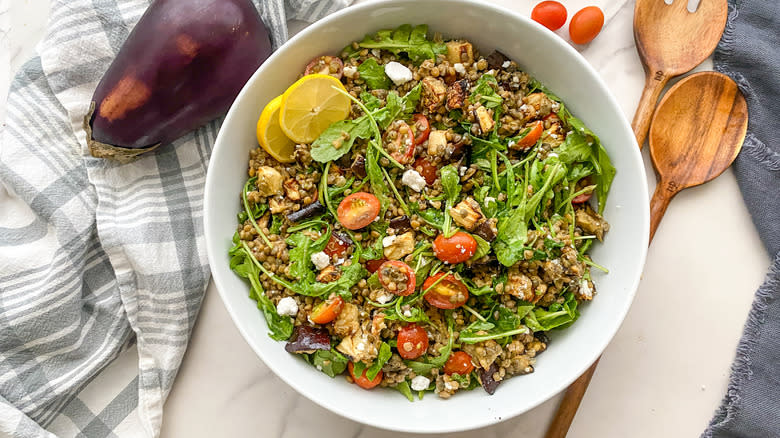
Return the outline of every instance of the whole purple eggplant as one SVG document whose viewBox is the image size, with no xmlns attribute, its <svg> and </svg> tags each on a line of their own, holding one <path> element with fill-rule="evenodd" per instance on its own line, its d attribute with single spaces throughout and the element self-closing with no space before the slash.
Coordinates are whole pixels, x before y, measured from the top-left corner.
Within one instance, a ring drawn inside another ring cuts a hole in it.
<svg viewBox="0 0 780 438">
<path fill-rule="evenodd" d="M 225 113 L 247 80 L 271 53 L 271 44 L 268 32 L 251 0 L 155 0 L 141 18 L 101 80 L 93 96 L 90 111 L 84 119 L 92 156 L 116 159 L 125 162 L 142 153 L 167 143 Z"/>
</svg>

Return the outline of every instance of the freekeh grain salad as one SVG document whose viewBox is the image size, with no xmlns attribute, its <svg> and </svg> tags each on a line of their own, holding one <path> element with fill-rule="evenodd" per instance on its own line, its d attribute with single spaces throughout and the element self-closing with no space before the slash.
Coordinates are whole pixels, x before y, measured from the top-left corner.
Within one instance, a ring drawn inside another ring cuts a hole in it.
<svg viewBox="0 0 780 438">
<path fill-rule="evenodd" d="M 320 56 L 309 63 L 300 79 L 265 108 L 258 122 L 259 147 L 250 152 L 247 182 L 241 194 L 242 210 L 230 255 L 232 269 L 251 283 L 250 294 L 266 318 L 270 336 L 332 378 L 342 374 L 365 390 L 379 386 L 397 389 L 410 400 L 430 390 L 442 398 L 481 386 L 491 395 L 503 379 L 533 372 L 535 357 L 548 347 L 547 331 L 571 326 L 579 316 L 578 305 L 595 297 L 590 268 L 603 269 L 586 254 L 595 240 L 601 241 L 609 227 L 601 215 L 615 171 L 597 136 L 567 110 L 563 102 L 497 50 L 484 57 L 468 41 L 427 38 L 427 26 L 407 26 L 380 31 L 346 47 L 339 56 Z"/>
</svg>

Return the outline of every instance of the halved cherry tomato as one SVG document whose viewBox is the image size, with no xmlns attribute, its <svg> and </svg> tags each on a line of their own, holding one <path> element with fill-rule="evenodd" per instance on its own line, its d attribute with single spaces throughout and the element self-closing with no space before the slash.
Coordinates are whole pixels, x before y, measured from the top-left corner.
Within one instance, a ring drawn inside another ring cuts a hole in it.
<svg viewBox="0 0 780 438">
<path fill-rule="evenodd" d="M 364 192 L 357 192 L 346 197 L 341 201 L 337 209 L 337 214 L 339 222 L 346 228 L 352 230 L 356 230 L 364 227 L 368 225 L 378 216 L 381 206 L 380 202 L 375 195 Z"/>
<path fill-rule="evenodd" d="M 415 359 L 423 355 L 426 351 L 429 345 L 428 336 L 425 330 L 415 323 L 411 323 L 400 330 L 397 337 L 397 347 L 399 355 L 405 359 Z"/>
<path fill-rule="evenodd" d="M 380 370 L 379 372 L 373 380 L 369 380 L 366 376 L 366 370 L 365 368 L 360 376 L 354 376 L 354 364 L 350 360 L 347 367 L 349 372 L 355 383 L 359 386 L 364 389 L 371 389 L 375 387 L 381 383 L 383 376 L 383 372 Z"/>
<path fill-rule="evenodd" d="M 582 9 L 575 14 L 572 18 L 569 27 L 569 32 L 571 40 L 576 44 L 586 44 L 593 40 L 600 32 L 604 23 L 604 15 L 601 9 L 595 6 L 590 6 Z"/>
<path fill-rule="evenodd" d="M 324 55 L 326 56 L 319 56 L 313 59 L 307 66 L 303 75 L 318 74 L 324 74 L 332 76 L 338 79 L 341 79 L 343 72 L 343 62 L 339 57 Z"/>
<path fill-rule="evenodd" d="M 469 297 L 468 288 L 452 274 L 439 273 L 426 279 L 423 285 L 424 297 L 427 302 L 435 307 L 442 309 L 452 309 L 457 308 L 466 303 Z M 447 276 L 442 278 L 445 274 Z"/>
<path fill-rule="evenodd" d="M 453 374 L 466 375 L 470 374 L 475 368 L 470 355 L 463 351 L 454 351 L 449 357 L 444 366 L 444 372 L 449 375 Z"/>
<path fill-rule="evenodd" d="M 382 258 L 383 259 L 374 260 L 370 260 L 366 261 L 365 266 L 368 271 L 373 274 L 373 273 L 377 271 L 383 263 L 387 261 L 386 259 Z"/>
<path fill-rule="evenodd" d="M 527 149 L 534 146 L 541 136 L 543 129 L 543 124 L 541 121 L 537 121 L 530 129 L 525 135 L 525 136 L 518 140 L 517 145 L 522 146 L 523 149 Z"/>
<path fill-rule="evenodd" d="M 546 122 L 546 121 L 550 121 L 552 123 L 558 122 L 560 119 L 556 113 L 552 112 L 551 113 L 544 117 L 543 118 L 542 120 Z"/>
<path fill-rule="evenodd" d="M 416 171 L 425 179 L 427 184 L 430 185 L 434 183 L 437 177 L 437 168 L 426 158 L 420 157 L 415 161 L 413 166 Z"/>
<path fill-rule="evenodd" d="M 532 9 L 531 18 L 551 30 L 554 31 L 560 28 L 565 24 L 567 16 L 567 11 L 563 4 L 556 1 L 547 0 L 538 4 Z"/>
<path fill-rule="evenodd" d="M 335 233 L 332 233 L 323 251 L 326 254 L 331 257 L 335 255 L 340 256 L 346 253 L 347 249 L 349 248 L 349 244 Z"/>
<path fill-rule="evenodd" d="M 471 258 L 477 250 L 477 242 L 472 236 L 464 232 L 457 232 L 447 239 L 443 234 L 439 234 L 433 242 L 433 249 L 434 253 L 438 259 L 446 263 L 453 264 L 464 262 Z"/>
<path fill-rule="evenodd" d="M 344 303 L 343 299 L 339 295 L 334 295 L 316 306 L 313 310 L 309 317 L 310 321 L 317 324 L 326 324 L 335 320 L 341 311 Z"/>
<path fill-rule="evenodd" d="M 413 115 L 413 122 L 412 127 L 414 134 L 414 145 L 418 145 L 422 144 L 426 140 L 427 140 L 430 133 L 430 125 L 428 119 L 425 115 L 417 113 Z"/>
<path fill-rule="evenodd" d="M 395 121 L 388 129 L 385 133 L 383 141 L 384 147 L 390 154 L 392 158 L 402 164 L 407 164 L 413 161 L 415 149 L 415 138 L 414 133 L 410 126 L 405 121 Z"/>
<path fill-rule="evenodd" d="M 593 193 L 592 191 L 589 193 L 584 193 L 577 196 L 573 198 L 571 202 L 574 204 L 581 204 L 586 202 L 592 197 Z M 576 186 L 577 190 L 580 190 L 585 187 L 591 184 L 589 176 L 580 180 Z"/>
<path fill-rule="evenodd" d="M 413 293 L 416 286 L 416 278 L 414 270 L 404 262 L 396 260 L 385 261 L 378 269 L 378 278 L 383 287 L 390 292 L 396 295 L 403 296 L 407 296 Z"/>
</svg>

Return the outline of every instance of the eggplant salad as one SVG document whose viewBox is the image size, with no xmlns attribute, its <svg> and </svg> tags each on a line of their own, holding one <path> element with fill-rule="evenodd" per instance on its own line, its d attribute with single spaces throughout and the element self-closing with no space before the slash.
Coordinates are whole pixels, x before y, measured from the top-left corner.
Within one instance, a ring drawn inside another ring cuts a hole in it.
<svg viewBox="0 0 780 438">
<path fill-rule="evenodd" d="M 321 56 L 303 65 L 301 78 L 264 109 L 257 126 L 260 146 L 249 152 L 248 179 L 240 195 L 241 211 L 229 256 L 231 269 L 250 283 L 250 295 L 265 317 L 271 338 L 285 342 L 285 348 L 332 378 L 341 375 L 362 388 L 389 387 L 399 391 L 411 401 L 429 391 L 443 398 L 481 386 L 491 395 L 505 378 L 534 372 L 535 358 L 548 347 L 548 331 L 570 327 L 579 317 L 579 305 L 596 297 L 591 269 L 606 271 L 587 255 L 595 241 L 602 241 L 609 227 L 602 215 L 615 170 L 598 137 L 567 109 L 564 102 L 497 50 L 484 56 L 468 41 L 428 35 L 427 25 L 404 25 L 396 29 L 379 31 L 349 45 L 339 55 Z"/>
</svg>

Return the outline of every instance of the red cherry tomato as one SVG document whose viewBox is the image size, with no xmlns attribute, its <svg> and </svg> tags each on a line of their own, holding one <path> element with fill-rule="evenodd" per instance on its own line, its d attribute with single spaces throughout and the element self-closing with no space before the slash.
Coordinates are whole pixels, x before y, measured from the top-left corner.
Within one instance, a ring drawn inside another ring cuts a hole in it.
<svg viewBox="0 0 780 438">
<path fill-rule="evenodd" d="M 434 253 L 438 259 L 446 263 L 453 264 L 464 262 L 471 258 L 477 250 L 477 242 L 472 236 L 464 232 L 457 232 L 447 239 L 443 234 L 437 236 L 433 243 L 433 249 Z"/>
<path fill-rule="evenodd" d="M 397 260 L 385 261 L 378 269 L 378 278 L 383 287 L 390 292 L 396 295 L 403 296 L 407 296 L 413 293 L 416 286 L 416 278 L 414 270 L 405 263 Z"/>
<path fill-rule="evenodd" d="M 435 307 L 442 309 L 452 309 L 460 307 L 467 302 L 469 296 L 468 289 L 465 284 L 458 280 L 451 274 L 446 274 L 446 277 L 442 278 L 446 273 L 439 273 L 426 279 L 423 285 L 424 297 L 427 302 Z"/>
<path fill-rule="evenodd" d="M 383 263 L 387 261 L 386 259 L 382 258 L 383 259 L 374 260 L 370 260 L 366 261 L 365 266 L 368 271 L 373 274 L 373 273 L 377 271 Z"/>
<path fill-rule="evenodd" d="M 307 66 L 303 75 L 318 74 L 324 74 L 332 76 L 338 79 L 341 79 L 343 72 L 343 61 L 338 57 L 325 55 L 314 58 Z"/>
<path fill-rule="evenodd" d="M 590 6 L 582 9 L 575 14 L 572 18 L 569 27 L 569 32 L 571 40 L 576 44 L 586 44 L 593 40 L 600 32 L 604 23 L 604 15 L 600 8 L 594 6 Z"/>
<path fill-rule="evenodd" d="M 317 324 L 326 324 L 336 319 L 342 308 L 344 303 L 343 299 L 339 295 L 334 295 L 333 297 L 317 305 L 313 310 L 309 317 L 310 321 Z"/>
<path fill-rule="evenodd" d="M 354 376 L 354 364 L 350 360 L 347 367 L 349 372 L 355 383 L 359 386 L 364 389 L 371 389 L 375 387 L 381 383 L 383 376 L 383 372 L 380 370 L 379 372 L 373 380 L 369 380 L 366 376 L 366 370 L 365 368 L 360 376 Z"/>
<path fill-rule="evenodd" d="M 528 149 L 534 146 L 541 136 L 543 129 L 543 123 L 538 120 L 522 138 L 518 140 L 517 145 L 522 146 L 522 149 Z"/>
<path fill-rule="evenodd" d="M 340 256 L 346 253 L 349 246 L 347 242 L 338 236 L 337 234 L 333 233 L 327 243 L 323 251 L 325 253 L 329 256 Z"/>
<path fill-rule="evenodd" d="M 430 125 L 428 119 L 425 115 L 417 113 L 419 114 L 414 114 L 413 119 L 412 129 L 415 135 L 414 138 L 414 146 L 422 144 L 426 140 L 427 140 L 430 133 Z"/>
<path fill-rule="evenodd" d="M 470 374 L 475 368 L 470 355 L 463 351 L 454 351 L 449 357 L 444 366 L 444 372 L 449 375 L 453 374 L 466 375 Z"/>
<path fill-rule="evenodd" d="M 567 11 L 563 4 L 556 1 L 543 1 L 534 7 L 531 14 L 531 18 L 551 30 L 554 31 L 560 28 L 565 24 L 567 17 Z"/>
<path fill-rule="evenodd" d="M 364 192 L 357 192 L 346 197 L 341 201 L 337 209 L 337 214 L 339 222 L 346 228 L 352 230 L 356 230 L 364 227 L 368 225 L 378 216 L 381 206 L 380 202 L 375 195 Z"/>
<path fill-rule="evenodd" d="M 592 197 L 593 193 L 592 191 L 589 193 L 584 193 L 577 196 L 573 198 L 571 202 L 574 204 L 581 204 L 587 202 Z M 586 177 L 578 182 L 577 187 L 577 191 L 591 184 L 590 177 Z"/>
<path fill-rule="evenodd" d="M 427 184 L 430 185 L 434 183 L 437 177 L 437 169 L 427 158 L 419 157 L 415 162 L 413 166 L 416 171 L 425 179 Z"/>
<path fill-rule="evenodd" d="M 385 150 L 389 152 L 392 158 L 402 164 L 407 164 L 413 161 L 415 149 L 415 137 L 413 131 L 405 121 L 395 121 L 388 129 L 385 133 L 383 142 Z"/>
<path fill-rule="evenodd" d="M 429 344 L 427 332 L 417 324 L 413 323 L 406 326 L 399 331 L 397 338 L 397 347 L 399 355 L 405 359 L 415 359 L 423 355 L 427 350 Z"/>
</svg>

